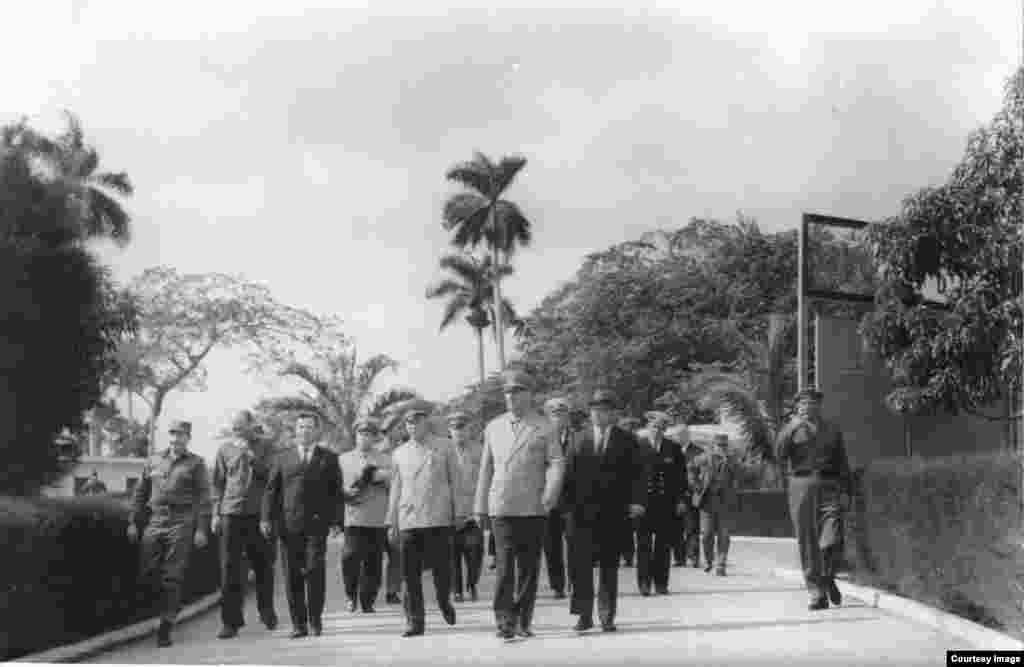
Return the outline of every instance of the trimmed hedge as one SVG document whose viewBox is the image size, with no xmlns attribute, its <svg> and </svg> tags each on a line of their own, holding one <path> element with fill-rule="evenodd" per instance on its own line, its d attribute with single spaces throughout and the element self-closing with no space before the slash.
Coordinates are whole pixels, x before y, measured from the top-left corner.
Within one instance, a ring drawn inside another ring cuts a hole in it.
<svg viewBox="0 0 1024 667">
<path fill-rule="evenodd" d="M 4 561 L 0 570 L 0 659 L 7 660 L 76 641 L 152 617 L 157 613 L 155 596 L 138 586 L 139 547 L 130 543 L 125 535 L 128 523 L 127 501 L 110 495 L 62 499 L 0 497 L 0 542 Z M 214 591 L 220 586 L 218 552 L 212 540 L 206 548 L 194 551 L 186 581 L 185 604 Z"/>
<path fill-rule="evenodd" d="M 1024 628 L 1024 586 L 1024 553 L 1021 548 L 1020 519 L 1020 457 L 1002 452 L 926 459 L 919 458 L 878 460 L 869 465 L 862 475 L 848 531 L 847 558 L 858 581 L 942 608 L 987 626 L 1022 637 Z"/>
</svg>

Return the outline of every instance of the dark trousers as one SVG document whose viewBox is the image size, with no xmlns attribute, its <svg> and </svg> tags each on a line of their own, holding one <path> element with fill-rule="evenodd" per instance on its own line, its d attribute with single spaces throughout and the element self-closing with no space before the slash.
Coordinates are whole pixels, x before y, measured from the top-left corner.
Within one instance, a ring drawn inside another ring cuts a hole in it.
<svg viewBox="0 0 1024 667">
<path fill-rule="evenodd" d="M 155 518 L 145 527 L 141 539 L 140 562 L 140 576 L 144 584 L 143 591 L 158 591 L 160 596 L 160 616 L 163 621 L 170 623 L 175 621 L 181 605 L 184 581 L 190 555 L 192 551 L 195 528 L 195 521 L 190 516 L 186 518 L 173 517 L 167 518 Z"/>
<path fill-rule="evenodd" d="M 483 559 L 483 531 L 476 522 L 472 522 L 454 533 L 453 560 L 454 592 L 461 595 L 465 589 L 476 589 L 480 577 Z M 466 573 L 465 580 L 463 577 L 463 562 L 465 565 Z"/>
<path fill-rule="evenodd" d="M 637 548 L 635 538 L 635 527 L 631 521 L 626 521 L 623 527 L 621 545 L 621 557 L 628 563 L 633 563 L 636 555 Z"/>
<path fill-rule="evenodd" d="M 276 557 L 273 542 L 265 538 L 259 531 L 259 516 L 224 515 L 220 519 L 220 534 L 219 538 L 221 577 L 221 615 L 223 626 L 239 628 L 244 625 L 243 607 L 246 576 L 246 568 L 243 562 L 243 553 L 254 574 L 257 597 L 257 607 L 260 617 L 265 620 L 275 618 L 274 601 L 274 569 Z"/>
<path fill-rule="evenodd" d="M 385 571 L 385 589 L 387 594 L 400 595 L 402 588 L 402 574 L 399 544 L 386 540 L 385 549 L 385 553 L 387 557 L 387 565 Z"/>
<path fill-rule="evenodd" d="M 668 587 L 671 563 L 671 548 L 673 543 L 678 541 L 678 524 L 672 507 L 659 507 L 653 503 L 649 513 L 634 521 L 637 538 L 637 582 L 641 590 L 650 588 L 652 584 L 660 590 Z"/>
<path fill-rule="evenodd" d="M 699 510 L 689 505 L 681 518 L 677 518 L 677 532 L 679 538 L 673 548 L 675 555 L 675 560 L 682 565 L 688 560 L 695 566 L 699 564 L 699 537 L 700 533 Z"/>
<path fill-rule="evenodd" d="M 408 623 L 414 627 L 422 627 L 425 621 L 425 612 L 422 579 L 425 566 L 429 566 L 432 571 L 438 607 L 444 608 L 450 604 L 450 580 L 452 529 L 447 526 L 401 530 L 399 537 L 400 558 L 406 592 L 404 598 L 404 608 Z"/>
<path fill-rule="evenodd" d="M 705 567 L 711 567 L 713 563 L 718 569 L 724 569 L 726 564 L 729 550 L 732 521 L 732 511 L 716 500 L 712 499 L 699 509 L 700 523 L 700 538 L 705 560 Z"/>
<path fill-rule="evenodd" d="M 504 629 L 513 629 L 517 624 L 524 629 L 528 629 L 532 621 L 538 585 L 540 560 L 546 521 L 544 516 L 491 517 L 496 549 L 496 576 L 497 580 L 493 606 L 498 627 Z"/>
<path fill-rule="evenodd" d="M 546 525 L 544 545 L 544 554 L 550 587 L 553 591 L 564 592 L 566 582 L 564 548 L 565 523 L 562 514 L 556 510 L 549 514 Z"/>
<path fill-rule="evenodd" d="M 383 554 L 387 540 L 385 527 L 346 526 L 344 545 L 341 557 L 342 576 L 346 595 L 350 600 L 357 600 L 364 609 L 372 606 L 376 599 L 381 585 L 383 562 Z"/>
<path fill-rule="evenodd" d="M 284 552 L 284 572 L 286 580 L 286 592 L 292 624 L 296 628 L 306 628 L 309 623 L 320 624 L 325 601 L 326 567 L 326 533 L 307 534 L 281 531 L 281 545 Z"/>
<path fill-rule="evenodd" d="M 622 519 L 612 521 L 600 519 L 585 521 L 574 515 L 567 515 L 566 522 L 569 556 L 569 576 L 572 586 L 570 601 L 570 613 L 592 619 L 594 607 L 594 581 L 593 572 L 594 562 L 598 562 L 599 580 L 597 593 L 599 617 L 602 623 L 613 623 L 617 609 L 618 573 L 621 551 L 621 535 L 624 529 L 619 524 L 628 522 Z"/>
<path fill-rule="evenodd" d="M 791 476 L 789 482 L 789 508 L 798 542 L 799 552 L 806 585 L 813 597 L 824 597 L 829 584 L 834 578 L 841 553 L 843 533 L 839 483 L 833 480 L 813 476 Z"/>
</svg>

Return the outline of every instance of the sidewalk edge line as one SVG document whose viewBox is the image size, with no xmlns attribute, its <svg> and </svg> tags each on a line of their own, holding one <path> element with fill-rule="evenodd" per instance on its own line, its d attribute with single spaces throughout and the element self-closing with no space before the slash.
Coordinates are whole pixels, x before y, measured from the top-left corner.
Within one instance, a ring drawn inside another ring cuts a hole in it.
<svg viewBox="0 0 1024 667">
<path fill-rule="evenodd" d="M 157 627 L 156 618 L 151 618 L 133 624 L 76 642 L 15 658 L 10 662 L 35 662 L 52 663 L 75 662 L 143 638 L 155 634 Z M 176 624 L 190 620 L 213 608 L 219 603 L 221 595 L 218 590 L 187 606 L 179 613 Z"/>
<path fill-rule="evenodd" d="M 920 602 L 901 597 L 875 588 L 840 580 L 836 582 L 844 594 L 864 602 L 871 607 L 913 620 L 924 625 L 968 641 L 977 647 L 989 650 L 1024 650 L 1024 642 L 1003 633 Z M 771 568 L 772 575 L 783 579 L 803 581 L 803 574 L 799 571 L 786 568 Z"/>
</svg>

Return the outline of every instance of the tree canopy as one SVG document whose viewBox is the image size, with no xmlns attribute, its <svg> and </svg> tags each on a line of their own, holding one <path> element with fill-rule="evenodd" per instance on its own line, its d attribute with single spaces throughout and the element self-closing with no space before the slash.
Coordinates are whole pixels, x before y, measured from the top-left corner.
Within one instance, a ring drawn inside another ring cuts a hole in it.
<svg viewBox="0 0 1024 667">
<path fill-rule="evenodd" d="M 984 409 L 1020 390 L 1022 332 L 1021 285 L 1024 178 L 1024 67 L 1007 82 L 1003 106 L 990 123 L 970 134 L 964 155 L 943 184 L 918 190 L 904 200 L 900 214 L 871 229 L 870 248 L 881 271 L 882 284 L 877 295 L 878 308 L 867 318 L 862 329 L 867 339 L 886 359 L 897 383 L 888 400 L 895 410 L 916 413 L 939 411 L 990 412 Z M 932 307 L 919 296 L 926 282 L 934 282 L 946 307 Z"/>
</svg>

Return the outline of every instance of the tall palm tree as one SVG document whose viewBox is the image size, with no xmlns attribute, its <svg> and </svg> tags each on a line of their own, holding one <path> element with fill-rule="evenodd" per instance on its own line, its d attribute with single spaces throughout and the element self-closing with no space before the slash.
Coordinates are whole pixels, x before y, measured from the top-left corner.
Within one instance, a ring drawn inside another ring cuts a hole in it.
<svg viewBox="0 0 1024 667">
<path fill-rule="evenodd" d="M 478 150 L 471 161 L 459 163 L 447 171 L 446 178 L 463 186 L 468 190 L 452 196 L 444 205 L 443 222 L 445 229 L 455 232 L 451 243 L 459 249 L 474 248 L 483 243 L 491 253 L 493 266 L 504 265 L 518 246 L 527 246 L 532 239 L 531 224 L 516 204 L 501 197 L 527 162 L 521 156 L 508 156 L 495 163 Z M 504 331 L 505 319 L 503 309 L 495 309 L 495 331 L 498 354 L 499 372 L 505 369 Z M 495 303 L 502 303 L 501 283 L 502 273 L 497 271 L 493 277 Z"/>
<path fill-rule="evenodd" d="M 427 289 L 427 298 L 447 298 L 440 328 L 443 331 L 461 317 L 472 327 L 477 337 L 478 367 L 481 385 L 486 379 L 484 356 L 483 332 L 493 320 L 497 323 L 500 311 L 506 322 L 512 323 L 518 320 L 510 302 L 506 299 L 501 301 L 502 309 L 496 309 L 496 286 L 500 278 L 511 274 L 514 270 L 508 265 L 502 265 L 496 271 L 493 256 L 487 256 L 482 260 L 467 254 L 450 254 L 440 260 L 441 268 L 449 271 L 452 276 Z"/>
<path fill-rule="evenodd" d="M 86 144 L 83 130 L 78 118 L 69 112 L 64 112 L 69 127 L 53 140 L 30 129 L 24 122 L 11 129 L 16 133 L 20 132 L 27 147 L 41 159 L 49 176 L 66 188 L 70 203 L 77 208 L 81 226 L 80 233 L 84 239 L 105 238 L 123 246 L 130 240 L 130 216 L 116 197 L 132 196 L 134 189 L 126 173 L 101 172 L 99 155 L 95 148 Z"/>
</svg>

